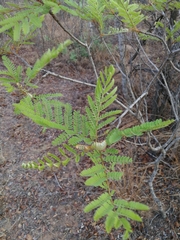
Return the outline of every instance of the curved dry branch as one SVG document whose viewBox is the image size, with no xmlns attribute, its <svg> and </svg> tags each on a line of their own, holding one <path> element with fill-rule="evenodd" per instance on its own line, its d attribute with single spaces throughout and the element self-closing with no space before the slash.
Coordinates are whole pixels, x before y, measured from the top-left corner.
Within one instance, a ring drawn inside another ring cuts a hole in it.
<svg viewBox="0 0 180 240">
<path fill-rule="evenodd" d="M 162 150 L 162 152 L 159 156 L 154 163 L 154 169 L 149 181 L 149 185 L 152 197 L 153 197 L 153 199 L 158 206 L 162 214 L 163 218 L 167 217 L 166 216 L 166 214 L 163 208 L 163 204 L 162 203 L 156 195 L 154 190 L 153 183 L 154 180 L 156 176 L 158 171 L 158 167 L 161 160 L 162 161 L 164 159 L 166 154 L 164 150 Z"/>
<path fill-rule="evenodd" d="M 164 160 L 164 159 L 166 155 L 168 150 L 178 141 L 180 141 L 180 137 L 178 137 L 173 140 L 173 139 L 175 135 L 176 130 L 175 128 L 174 132 L 164 145 L 161 148 L 161 153 L 158 158 L 154 161 L 154 169 L 152 175 L 151 174 L 148 184 L 149 182 L 149 185 L 152 197 L 153 197 L 153 199 L 158 206 L 161 213 L 164 219 L 166 217 L 166 213 L 163 207 L 163 205 L 159 198 L 156 196 L 153 185 L 153 182 L 156 176 L 159 169 L 159 163 Z"/>
</svg>

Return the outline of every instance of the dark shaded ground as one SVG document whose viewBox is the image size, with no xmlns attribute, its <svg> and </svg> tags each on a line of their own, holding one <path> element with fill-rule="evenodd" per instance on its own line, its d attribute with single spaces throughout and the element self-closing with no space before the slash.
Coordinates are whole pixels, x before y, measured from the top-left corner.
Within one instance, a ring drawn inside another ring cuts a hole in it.
<svg viewBox="0 0 180 240">
<path fill-rule="evenodd" d="M 51 142 L 58 133 L 57 131 L 49 130 L 43 133 L 41 128 L 23 116 L 17 116 L 13 113 L 12 104 L 19 101 L 20 97 L 19 93 L 11 94 L 7 94 L 4 89 L 0 86 L 0 182 L 2 189 L 0 189 L 0 240 L 24 240 L 87 240 L 94 239 L 99 240 L 112 239 L 122 239 L 122 229 L 118 230 L 109 235 L 105 233 L 102 222 L 95 224 L 92 219 L 92 214 L 83 214 L 83 208 L 90 200 L 99 195 L 98 188 L 97 190 L 85 187 L 82 180 L 77 174 L 89 164 L 88 159 L 83 159 L 78 167 L 73 161 L 65 168 L 52 172 L 47 171 L 41 172 L 26 170 L 22 169 L 21 164 L 26 161 L 35 160 L 42 157 L 48 151 L 52 152 L 57 151 L 51 146 Z M 137 157 L 134 157 L 137 162 L 133 164 L 132 171 L 139 177 L 145 168 L 145 173 L 142 184 L 137 183 L 140 188 L 137 195 L 133 192 L 133 199 L 147 203 L 152 209 L 147 213 L 143 213 L 143 223 L 132 223 L 134 231 L 130 239 L 150 239 L 154 240 L 177 239 L 180 235 L 180 187 L 178 167 L 178 163 L 169 157 L 166 159 L 168 164 L 162 163 L 154 184 L 157 195 L 162 201 L 167 212 L 167 218 L 163 219 L 153 201 L 150 195 L 148 187 L 147 180 L 153 169 L 153 165 L 149 164 L 154 161 L 146 152 L 146 150 L 136 149 L 136 153 Z M 76 108 L 82 110 L 86 102 L 86 95 L 92 93 L 93 88 L 56 78 L 50 75 L 44 79 L 40 73 L 38 81 L 39 89 L 35 92 L 40 93 L 50 92 L 53 93 L 58 91 L 64 94 L 63 100 L 70 103 Z M 59 65 L 50 64 L 47 69 L 55 71 L 59 74 L 93 83 L 92 70 L 84 67 L 73 64 L 65 64 L 60 62 Z M 36 53 L 21 50 L 21 56 L 28 55 L 30 64 L 34 62 L 33 57 Z M 10 57 L 17 63 L 21 64 L 20 60 L 15 56 Z M 124 191 L 129 193 L 129 200 L 131 197 L 131 190 L 127 186 Z M 131 176 L 131 185 L 135 178 Z M 129 149 L 124 149 L 121 144 L 122 151 L 126 151 Z"/>
</svg>

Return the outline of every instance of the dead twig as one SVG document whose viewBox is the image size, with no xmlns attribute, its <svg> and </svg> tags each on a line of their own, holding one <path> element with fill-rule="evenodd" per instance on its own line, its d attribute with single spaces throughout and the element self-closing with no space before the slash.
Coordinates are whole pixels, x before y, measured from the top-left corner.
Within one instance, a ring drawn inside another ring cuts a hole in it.
<svg viewBox="0 0 180 240">
<path fill-rule="evenodd" d="M 54 176 L 57 183 L 60 189 L 63 189 L 60 184 L 55 173 L 54 172 Z"/>
<path fill-rule="evenodd" d="M 156 176 L 159 169 L 158 166 L 159 168 L 159 163 L 164 160 L 165 156 L 166 156 L 167 152 L 180 138 L 180 137 L 173 140 L 174 141 L 169 142 L 169 140 L 163 145 L 161 149 L 161 153 L 158 158 L 154 161 L 154 169 L 152 174 L 149 180 L 149 185 L 151 193 L 152 196 L 155 202 L 158 206 L 163 217 L 164 218 L 166 217 L 166 213 L 163 208 L 163 204 L 162 203 L 156 195 L 154 190 L 153 183 L 154 180 Z M 169 143 L 167 146 L 167 142 Z"/>
<path fill-rule="evenodd" d="M 149 181 L 149 185 L 152 197 L 153 197 L 153 199 L 158 206 L 163 217 L 164 219 L 166 216 L 166 214 L 163 208 L 163 204 L 162 203 L 156 195 L 154 190 L 153 183 L 154 180 L 157 174 L 158 170 L 158 168 L 160 161 L 164 159 L 166 154 L 165 150 L 163 149 L 162 148 L 162 153 L 160 155 L 156 160 L 154 163 L 154 169 Z"/>
</svg>

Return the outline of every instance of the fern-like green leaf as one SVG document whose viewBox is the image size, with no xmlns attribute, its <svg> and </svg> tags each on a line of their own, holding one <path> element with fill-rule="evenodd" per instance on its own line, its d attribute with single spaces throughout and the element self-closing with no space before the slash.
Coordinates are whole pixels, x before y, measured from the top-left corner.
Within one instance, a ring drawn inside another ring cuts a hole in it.
<svg viewBox="0 0 180 240">
<path fill-rule="evenodd" d="M 142 220 L 140 216 L 131 210 L 120 207 L 117 209 L 118 214 L 120 214 L 120 215 L 125 217 L 128 218 L 133 219 L 131 220 L 142 222 Z"/>
<path fill-rule="evenodd" d="M 93 114 L 92 113 L 91 109 L 88 107 L 85 108 L 88 119 L 92 129 L 94 129 L 95 132 L 96 129 L 96 120 Z"/>
<path fill-rule="evenodd" d="M 105 3 L 99 0 L 87 0 L 87 5 L 85 5 L 82 12 L 85 14 L 81 14 L 81 18 L 88 20 L 92 20 L 97 23 L 100 31 L 102 32 L 104 28 L 104 24 L 105 18 L 103 14 L 103 13 L 105 9 L 105 4 L 102 3 Z"/>
<path fill-rule="evenodd" d="M 88 186 L 93 186 L 97 187 L 98 186 L 103 186 L 101 185 L 106 183 L 105 182 L 107 179 L 106 174 L 104 172 L 96 174 L 85 181 L 85 185 Z"/>
<path fill-rule="evenodd" d="M 13 35 L 14 41 L 19 41 L 21 32 L 21 24 L 18 22 L 16 22 L 14 26 L 14 37 Z"/>
<path fill-rule="evenodd" d="M 2 86 L 4 86 L 6 90 L 6 91 L 10 93 L 13 92 L 14 88 L 12 85 L 6 82 L 7 83 L 3 83 Z"/>
<path fill-rule="evenodd" d="M 110 92 L 103 91 L 108 94 L 104 94 L 106 95 L 102 97 L 101 102 L 104 103 L 105 103 L 113 97 L 114 97 L 114 96 L 117 91 L 117 87 L 116 87 Z M 104 108 L 105 107 L 101 107 L 101 112 Z M 113 81 L 112 81 L 113 83 L 115 82 Z"/>
<path fill-rule="evenodd" d="M 101 111 L 105 110 L 107 108 L 116 100 L 117 96 L 118 95 L 115 95 L 113 96 L 107 101 L 103 104 L 101 106 Z M 115 89 L 116 91 L 116 88 Z"/>
<path fill-rule="evenodd" d="M 105 73 L 100 72 L 100 76 L 97 80 L 97 84 L 96 86 L 94 99 L 93 101 L 92 97 L 88 96 L 88 101 L 89 107 L 86 107 L 86 113 L 88 120 L 88 126 L 90 131 L 89 131 L 91 139 L 94 140 L 97 138 L 97 131 L 99 130 L 110 123 L 115 119 L 115 115 L 120 113 L 119 109 L 116 111 L 112 111 L 108 113 L 102 113 L 103 109 L 104 110 L 112 104 L 116 98 L 116 93 L 115 95 L 117 88 L 115 87 L 110 93 L 107 91 L 112 89 L 114 85 L 114 80 L 112 80 L 112 76 L 113 76 L 115 70 L 113 66 L 108 67 L 110 68 L 105 68 Z"/>
<path fill-rule="evenodd" d="M 136 29 L 136 27 L 145 17 L 139 10 L 139 4 L 134 3 L 130 3 L 130 1 L 128 0 L 123 0 L 117 1 L 111 0 L 111 3 L 107 2 L 107 6 L 108 8 L 113 10 L 114 11 L 118 11 L 118 15 L 123 18 L 122 19 L 122 20 L 126 25 L 127 27 L 132 29 Z"/>
<path fill-rule="evenodd" d="M 59 168 L 61 164 L 60 158 L 55 155 L 56 154 L 48 153 L 47 155 L 52 158 L 54 162 L 53 161 L 53 166 L 57 168 Z"/>
<path fill-rule="evenodd" d="M 45 161 L 47 166 L 50 168 L 54 167 L 53 166 L 53 163 L 51 159 L 50 159 L 46 156 L 44 156 L 44 161 Z"/>
<path fill-rule="evenodd" d="M 89 135 L 89 124 L 86 116 L 82 115 L 81 122 L 81 128 L 82 136 L 86 137 L 87 136 Z M 87 143 L 89 142 L 84 141 Z"/>
<path fill-rule="evenodd" d="M 108 215 L 109 212 L 113 210 L 114 206 L 113 205 L 111 202 L 112 201 L 108 201 L 106 202 L 96 210 L 96 211 L 93 218 L 94 218 L 94 221 L 97 221 L 101 218 L 106 215 Z"/>
<path fill-rule="evenodd" d="M 6 25 L 1 27 L 0 29 L 0 33 L 2 33 L 6 31 L 7 30 L 11 29 L 12 28 L 14 24 L 12 23 L 10 23 Z"/>
<path fill-rule="evenodd" d="M 120 114 L 122 111 L 120 110 L 115 110 L 111 111 L 108 111 L 100 115 L 99 120 L 102 120 L 110 117 L 113 116 Z"/>
<path fill-rule="evenodd" d="M 19 21 L 22 21 L 24 18 L 25 17 L 29 15 L 32 11 L 31 9 L 26 9 L 26 10 L 18 12 L 16 15 L 11 17 L 9 15 L 9 18 L 6 18 L 0 21 L 0 26 L 6 25 L 10 23 L 14 23 L 13 24 Z"/>
<path fill-rule="evenodd" d="M 122 240 L 128 240 L 130 236 L 130 233 L 127 229 L 123 235 Z M 124 225 L 123 224 L 123 226 L 124 226 Z"/>
<path fill-rule="evenodd" d="M 38 161 L 37 162 L 33 161 L 28 162 L 26 163 L 22 163 L 22 167 L 28 169 L 37 169 L 41 171 L 43 170 L 47 167 L 52 169 L 53 167 L 58 168 L 60 167 L 62 160 L 61 162 L 60 158 L 55 155 L 51 153 L 48 153 L 47 155 L 42 158 L 44 159 L 38 159 Z"/>
<path fill-rule="evenodd" d="M 127 219 L 123 218 L 120 218 L 121 223 L 122 221 L 123 226 L 128 232 L 132 232 L 132 229 L 130 224 Z"/>
<path fill-rule="evenodd" d="M 103 159 L 107 162 L 109 162 L 119 164 L 127 164 L 132 162 L 133 161 L 132 158 L 125 156 L 110 155 L 107 156 Z"/>
<path fill-rule="evenodd" d="M 50 121 L 53 121 L 53 112 L 52 107 L 49 103 L 47 99 L 42 99 L 42 101 L 41 102 L 44 114 L 44 118 L 45 118 Z"/>
<path fill-rule="evenodd" d="M 121 172 L 108 172 L 107 175 L 108 179 L 112 180 L 119 181 L 123 175 L 123 173 Z"/>
<path fill-rule="evenodd" d="M 86 154 L 92 161 L 95 165 L 97 164 L 101 164 L 102 160 L 101 162 L 101 156 L 99 151 L 90 151 L 92 152 L 87 152 Z"/>
<path fill-rule="evenodd" d="M 105 154 L 108 154 L 109 157 L 109 154 L 116 155 L 120 152 L 115 148 L 108 148 L 105 150 Z"/>
<path fill-rule="evenodd" d="M 66 158 L 63 162 L 62 160 L 62 165 L 64 166 L 68 166 L 67 165 L 70 161 L 71 159 L 70 158 Z"/>
<path fill-rule="evenodd" d="M 73 120 L 72 113 L 72 106 L 70 104 L 66 104 L 65 107 L 64 122 L 66 128 L 70 130 L 73 129 L 72 124 L 73 126 L 73 122 L 72 118 Z"/>
<path fill-rule="evenodd" d="M 116 212 L 112 211 L 110 211 L 107 216 L 105 222 L 105 226 L 107 233 L 110 233 L 113 227 L 115 226 L 118 219 L 118 214 Z"/>
<path fill-rule="evenodd" d="M 27 17 L 26 17 L 23 22 L 22 25 L 22 30 L 25 36 L 26 35 L 30 32 L 30 25 Z"/>
<path fill-rule="evenodd" d="M 98 130 L 99 130 L 111 123 L 117 118 L 115 117 L 110 117 L 105 120 L 100 122 L 99 123 L 97 129 Z"/>
<path fill-rule="evenodd" d="M 74 128 L 74 133 L 75 131 L 78 135 L 81 131 L 82 133 L 82 126 L 81 121 L 82 121 L 80 112 L 78 111 L 74 111 L 73 115 L 73 119 L 74 125 L 73 124 Z"/>
<path fill-rule="evenodd" d="M 87 205 L 84 209 L 85 214 L 86 213 L 92 211 L 92 210 L 98 208 L 96 207 L 102 206 L 105 202 L 109 202 L 111 199 L 111 195 L 106 192 L 106 193 L 101 194 L 98 198 L 99 199 L 94 200 Z"/>
<path fill-rule="evenodd" d="M 14 65 L 10 59 L 8 57 L 4 56 L 2 57 L 3 63 L 7 69 L 10 75 L 12 76 L 14 76 L 12 75 L 16 73 L 16 69 Z"/>
<path fill-rule="evenodd" d="M 119 229 L 122 224 L 122 223 L 119 217 L 117 216 L 115 219 L 114 223 L 114 227 L 115 229 Z M 117 213 L 117 215 L 118 215 L 118 214 Z"/>
<path fill-rule="evenodd" d="M 85 139 L 81 136 L 80 137 L 78 136 L 72 136 L 74 137 L 70 137 L 70 139 L 68 141 L 69 144 L 74 146 L 78 144 L 79 143 Z"/>
<path fill-rule="evenodd" d="M 108 83 L 107 83 L 105 87 L 104 92 L 109 93 L 105 96 L 107 96 L 107 100 L 106 98 L 102 99 L 103 102 L 107 101 L 108 99 L 109 98 L 115 94 L 117 90 L 115 87 L 112 91 L 112 89 L 114 85 L 115 81 L 116 80 L 112 79 L 112 77 L 110 73 L 108 76 L 109 77 L 107 78 L 112 80 Z M 106 81 L 108 82 L 108 80 Z M 110 91 L 112 92 L 109 92 Z"/>
<path fill-rule="evenodd" d="M 88 95 L 87 97 L 89 106 L 92 114 L 93 114 L 93 117 L 96 118 L 98 113 L 99 109 L 96 108 L 99 106 L 96 105 L 92 98 Z"/>
<path fill-rule="evenodd" d="M 9 8 L 6 8 L 1 5 L 0 6 L 0 14 L 2 14 L 7 13 L 11 11 Z"/>
<path fill-rule="evenodd" d="M 62 143 L 71 138 L 70 142 L 73 144 L 73 140 L 75 145 L 83 139 L 84 141 L 88 141 L 88 138 L 84 137 L 87 136 L 89 131 L 88 129 L 86 117 L 81 116 L 76 114 L 76 119 L 74 119 L 71 105 L 67 104 L 64 104 L 61 102 L 50 98 L 61 96 L 60 94 L 52 94 L 48 95 L 36 96 L 32 99 L 29 97 L 22 99 L 19 104 L 14 104 L 16 112 L 21 112 L 26 116 L 30 118 L 36 123 L 44 127 L 54 128 L 59 129 L 65 131 L 64 133 L 54 140 L 53 144 L 57 145 Z M 81 125 L 81 132 L 76 133 L 80 130 L 80 123 Z M 74 139 L 70 137 L 74 135 Z"/>
<path fill-rule="evenodd" d="M 38 59 L 31 70 L 29 67 L 26 72 L 27 76 L 27 79 L 26 77 L 25 82 L 28 82 L 35 78 L 39 71 L 45 66 L 53 59 L 57 57 L 62 51 L 72 43 L 72 41 L 68 40 L 64 41 L 66 42 L 60 44 L 57 49 L 53 48 L 51 51 L 50 49 L 42 55 L 41 59 Z"/>
<path fill-rule="evenodd" d="M 66 140 L 70 137 L 69 136 L 66 132 L 64 132 L 60 134 L 57 138 L 52 141 L 52 145 L 55 146 L 60 145 L 66 141 L 68 141 Z"/>
<path fill-rule="evenodd" d="M 19 66 L 16 68 L 9 58 L 5 56 L 2 57 L 3 63 L 7 69 L 6 71 L 0 71 L 0 75 L 4 75 L 8 77 L 0 77 L 0 81 L 4 83 L 19 83 L 21 81 L 22 67 L 23 66 Z"/>
<path fill-rule="evenodd" d="M 150 122 L 144 123 L 140 125 L 130 128 L 128 128 L 124 130 L 115 129 L 111 131 L 108 135 L 106 140 L 108 145 L 112 144 L 118 141 L 123 137 L 139 136 L 143 134 L 145 132 L 154 130 L 162 128 L 167 126 L 174 122 L 174 120 L 171 120 L 163 121 L 160 119 L 157 120 L 152 122 Z"/>
<path fill-rule="evenodd" d="M 65 144 L 63 145 L 66 150 L 76 156 L 77 155 L 77 151 L 73 148 L 68 145 L 69 144 Z"/>
<path fill-rule="evenodd" d="M 45 165 L 44 161 L 43 161 L 40 159 L 38 159 L 38 163 L 37 163 L 33 161 L 26 163 L 22 163 L 22 167 L 26 169 L 36 169 L 40 170 L 40 171 L 45 169 Z"/>
<path fill-rule="evenodd" d="M 62 105 L 60 104 L 56 104 L 54 108 L 54 110 L 55 122 L 61 125 L 63 125 L 63 114 Z"/>
<path fill-rule="evenodd" d="M 97 174 L 103 172 L 104 172 L 104 168 L 102 164 L 98 164 L 92 167 L 82 171 L 80 174 L 81 176 L 85 177 L 90 176 L 94 176 L 92 175 Z"/>
<path fill-rule="evenodd" d="M 119 207 L 127 208 L 135 210 L 139 210 L 144 211 L 142 210 L 146 211 L 144 210 L 149 210 L 149 207 L 147 205 L 137 202 L 131 201 L 129 202 L 125 200 L 121 199 L 116 199 L 114 202 L 115 205 Z"/>
</svg>

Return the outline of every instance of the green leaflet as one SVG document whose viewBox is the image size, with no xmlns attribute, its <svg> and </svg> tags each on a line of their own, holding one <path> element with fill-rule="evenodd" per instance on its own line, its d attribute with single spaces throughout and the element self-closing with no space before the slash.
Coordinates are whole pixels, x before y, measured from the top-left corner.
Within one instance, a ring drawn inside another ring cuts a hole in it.
<svg viewBox="0 0 180 240">
<path fill-rule="evenodd" d="M 125 200 L 121 199 L 116 199 L 114 202 L 114 204 L 118 206 L 119 207 L 123 207 L 135 210 L 149 210 L 149 207 L 147 205 L 137 202 L 131 201 L 129 202 Z"/>
<path fill-rule="evenodd" d="M 18 41 L 20 39 L 21 29 L 21 24 L 19 22 L 15 22 L 17 23 L 14 25 L 14 38 L 13 36 L 14 40 L 14 41 Z"/>
<path fill-rule="evenodd" d="M 52 50 L 48 49 L 48 51 L 43 54 L 41 58 L 37 60 L 32 69 L 30 68 L 29 67 L 26 72 L 27 78 L 26 76 L 25 82 L 28 82 L 35 78 L 39 71 L 45 66 L 53 59 L 57 57 L 62 51 L 72 43 L 72 41 L 68 40 L 67 40 L 63 43 L 59 44 L 58 48 L 53 48 Z"/>
<path fill-rule="evenodd" d="M 12 78 L 12 82 L 15 81 L 13 82 L 18 82 L 21 80 L 16 78 L 21 74 L 22 68 L 23 67 L 20 67 L 16 69 L 16 68 L 9 58 L 5 56 L 4 56 L 2 57 L 3 63 L 7 69 L 7 71 L 0 72 L 0 74 L 5 75 L 7 75 L 11 77 Z M 19 68 L 19 72 L 18 70 Z"/>
<path fill-rule="evenodd" d="M 6 83 L 1 84 L 5 87 L 6 91 L 10 93 L 13 92 L 14 88 L 11 84 L 7 83 L 7 80 Z"/>
<path fill-rule="evenodd" d="M 89 176 L 94 176 L 92 175 L 97 174 L 104 171 L 104 169 L 103 165 L 99 164 L 96 165 L 92 167 L 87 169 L 88 170 L 83 170 L 80 174 L 80 175 L 85 177 L 86 175 L 86 177 Z"/>
<path fill-rule="evenodd" d="M 9 7 L 9 11 L 5 10 L 5 9 L 1 11 L 2 13 L 2 19 L 0 22 L 0 33 L 10 29 L 12 28 L 13 34 L 13 40 L 15 41 L 19 41 L 23 32 L 24 35 L 27 35 L 29 33 L 29 29 L 35 27 L 37 28 L 42 26 L 42 21 L 44 20 L 43 15 L 44 12 L 46 12 L 44 7 L 39 8 L 39 7 L 32 4 L 28 4 L 24 5 L 24 8 L 22 7 L 20 12 L 19 7 L 15 6 L 16 5 L 9 4 L 10 8 Z M 15 16 L 11 13 L 16 12 Z"/>
<path fill-rule="evenodd" d="M 110 233 L 113 227 L 117 225 L 118 218 L 118 214 L 116 212 L 112 211 L 110 211 L 107 216 L 105 222 L 105 226 L 107 233 Z"/>
<path fill-rule="evenodd" d="M 74 129 L 74 130 L 77 134 L 81 132 L 82 130 L 82 114 L 81 116 L 80 111 L 74 111 L 73 115 Z"/>
<path fill-rule="evenodd" d="M 122 218 L 120 219 L 124 227 L 128 232 L 132 232 L 131 226 L 129 222 L 126 220 L 128 219 Z"/>
<path fill-rule="evenodd" d="M 74 146 L 78 144 L 79 143 L 84 140 L 83 136 L 78 137 L 80 136 L 72 136 L 74 137 L 70 137 L 70 139 L 68 141 L 69 144 Z"/>
<path fill-rule="evenodd" d="M 88 118 L 91 138 L 94 140 L 95 139 L 97 135 L 97 131 L 99 130 L 110 123 L 116 118 L 114 117 L 122 111 L 118 110 L 117 110 L 104 113 L 103 111 L 107 108 L 115 101 L 117 88 L 115 87 L 114 89 L 114 81 L 112 78 L 115 71 L 114 67 L 112 65 L 108 68 L 105 68 L 104 74 L 100 71 L 100 76 L 97 80 L 97 87 L 96 85 L 94 100 L 92 97 L 88 96 L 88 101 L 89 107 L 86 107 L 86 113 Z"/>
<path fill-rule="evenodd" d="M 152 122 L 150 122 L 144 123 L 138 126 L 132 127 L 133 128 L 128 128 L 124 130 L 115 129 L 111 131 L 108 135 L 106 140 L 108 145 L 110 145 L 120 140 L 121 140 L 122 137 L 141 136 L 144 132 L 146 132 L 162 128 L 167 126 L 174 122 L 174 120 L 171 120 L 163 121 L 160 119 L 157 120 Z"/>
<path fill-rule="evenodd" d="M 52 145 L 55 146 L 60 145 L 66 141 L 69 137 L 69 135 L 65 132 L 64 132 L 61 134 L 56 138 L 52 141 Z"/>
<path fill-rule="evenodd" d="M 60 4 L 59 6 L 56 2 L 52 1 L 54 2 L 50 1 L 44 0 L 43 1 L 45 5 L 45 6 L 50 7 L 53 13 L 54 14 L 58 13 L 60 10 Z"/>
<path fill-rule="evenodd" d="M 45 52 L 41 58 L 37 60 L 32 69 L 29 66 L 26 71 L 26 75 L 25 79 L 23 83 L 27 87 L 36 87 L 36 85 L 30 83 L 37 75 L 39 71 L 53 59 L 57 57 L 63 50 L 71 44 L 71 40 L 66 40 L 65 42 L 61 44 L 56 48 L 53 48 L 51 51 L 50 49 L 46 52 Z M 22 81 L 22 66 L 20 66 L 16 67 L 7 56 L 3 56 L 2 59 L 5 66 L 7 70 L 5 71 L 0 71 L 0 81 L 1 81 L 6 84 L 17 83 L 21 83 Z M 19 23 L 14 24 L 15 29 L 14 34 L 14 39 L 18 41 L 20 34 L 21 28 Z M 16 89 L 17 88 L 21 90 L 28 95 L 28 91 L 27 93 L 25 88 L 22 89 L 20 85 L 16 85 Z M 49 110 L 47 109 L 46 115 L 50 114 L 50 108 Z M 49 119 L 50 119 L 50 115 L 49 115 Z M 13 89 L 12 87 L 11 90 Z"/>
<path fill-rule="evenodd" d="M 99 207 L 96 211 L 93 218 L 94 218 L 94 221 L 97 221 L 101 218 L 106 215 L 108 215 L 109 212 L 113 210 L 114 207 L 112 203 L 110 202 L 112 201 L 108 201 L 106 202 Z"/>
<path fill-rule="evenodd" d="M 121 18 L 122 16 L 122 21 L 125 23 L 128 28 L 132 29 L 136 29 L 136 26 L 145 19 L 145 17 L 139 10 L 139 4 L 132 3 L 131 4 L 129 0 L 125 1 L 126 0 L 115 1 L 117 0 L 112 0 L 109 2 L 107 2 L 106 6 L 113 11 L 118 11 L 118 14 Z"/>
<path fill-rule="evenodd" d="M 91 177 L 85 181 L 85 185 L 90 186 L 102 186 L 107 179 L 106 174 L 103 172 L 96 174 Z"/>
<path fill-rule="evenodd" d="M 116 164 L 125 164 L 132 163 L 132 158 L 125 156 L 111 155 L 107 155 L 107 157 L 106 155 L 104 159 L 106 162 L 110 162 Z"/>
<path fill-rule="evenodd" d="M 86 212 L 86 213 L 91 211 L 96 208 L 103 205 L 104 203 L 109 201 L 111 198 L 111 197 L 108 193 L 104 193 L 102 194 L 98 197 L 99 198 L 95 200 L 90 203 L 84 208 L 84 212 Z"/>
<path fill-rule="evenodd" d="M 118 214 L 119 214 L 126 217 L 127 218 L 129 218 L 135 221 L 136 221 L 142 222 L 142 220 L 140 216 L 131 210 L 127 209 L 126 209 L 119 207 L 117 210 Z"/>
<path fill-rule="evenodd" d="M 108 172 L 107 175 L 108 179 L 112 180 L 119 181 L 123 175 L 123 173 L 121 172 L 117 172 L 113 171 L 115 172 Z"/>
<path fill-rule="evenodd" d="M 30 27 L 28 18 L 25 18 L 22 24 L 22 30 L 25 36 L 26 35 L 30 32 Z"/>
<path fill-rule="evenodd" d="M 112 116 L 120 114 L 122 111 L 120 110 L 111 110 L 113 111 L 108 111 L 102 114 L 101 114 L 99 119 L 100 121 L 104 119 L 108 118 Z"/>
<path fill-rule="evenodd" d="M 22 166 L 24 168 L 30 168 L 34 169 L 43 170 L 47 167 L 49 168 L 56 167 L 54 168 L 59 168 L 61 164 L 61 162 L 60 158 L 59 158 L 55 155 L 51 153 L 49 153 L 45 156 L 44 156 L 42 160 L 40 159 L 38 159 L 38 162 L 32 161 L 27 163 L 23 163 Z"/>
</svg>

